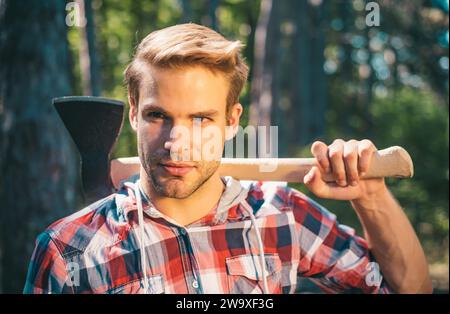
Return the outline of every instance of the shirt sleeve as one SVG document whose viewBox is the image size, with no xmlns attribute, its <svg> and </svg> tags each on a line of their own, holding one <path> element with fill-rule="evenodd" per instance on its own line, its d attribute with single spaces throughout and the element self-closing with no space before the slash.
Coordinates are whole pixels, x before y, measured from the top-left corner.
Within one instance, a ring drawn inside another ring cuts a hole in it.
<svg viewBox="0 0 450 314">
<path fill-rule="evenodd" d="M 66 264 L 55 243 L 51 236 L 48 232 L 44 232 L 37 238 L 35 247 L 28 270 L 25 286 L 23 292 L 25 294 L 46 294 L 73 293 L 71 287 L 67 285 L 68 274 Z"/>
<path fill-rule="evenodd" d="M 371 254 L 367 241 L 356 235 L 354 229 L 338 223 L 336 216 L 320 205 L 300 192 L 292 189 L 289 198 L 290 205 L 293 209 L 300 248 L 300 259 L 298 269 L 298 276 L 308 277 L 326 293 L 393 293 L 391 289 L 383 278 L 380 268 Z"/>
</svg>

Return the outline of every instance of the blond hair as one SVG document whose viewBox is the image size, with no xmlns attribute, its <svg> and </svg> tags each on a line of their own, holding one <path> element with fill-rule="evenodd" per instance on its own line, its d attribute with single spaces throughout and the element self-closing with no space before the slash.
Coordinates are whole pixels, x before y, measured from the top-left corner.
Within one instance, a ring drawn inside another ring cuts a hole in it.
<svg viewBox="0 0 450 314">
<path fill-rule="evenodd" d="M 142 65 L 147 64 L 159 67 L 178 68 L 185 66 L 189 66 L 202 65 L 215 72 L 219 71 L 224 74 L 230 84 L 230 88 L 227 97 L 227 114 L 233 104 L 237 103 L 248 76 L 248 68 L 240 52 L 242 45 L 240 41 L 229 41 L 221 35 L 210 28 L 192 23 L 188 23 L 168 27 L 151 33 L 144 38 L 137 47 L 133 59 L 126 69 L 124 73 L 129 95 L 137 106 L 138 104 L 140 83 L 142 79 Z"/>
</svg>

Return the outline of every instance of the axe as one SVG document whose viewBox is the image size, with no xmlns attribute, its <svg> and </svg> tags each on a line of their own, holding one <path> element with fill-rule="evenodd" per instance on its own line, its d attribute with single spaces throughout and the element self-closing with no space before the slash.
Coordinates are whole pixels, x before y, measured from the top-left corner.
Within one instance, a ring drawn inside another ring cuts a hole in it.
<svg viewBox="0 0 450 314">
<path fill-rule="evenodd" d="M 111 160 L 110 156 L 121 129 L 123 121 L 124 104 L 119 101 L 99 97 L 83 96 L 56 98 L 53 102 L 55 107 L 73 139 L 79 151 L 81 158 L 81 174 L 84 191 L 88 200 L 93 200 L 101 198 L 110 194 L 119 187 L 121 181 L 139 173 L 140 162 L 138 157 L 128 157 Z M 315 158 L 222 158 L 219 173 L 223 176 L 231 176 L 239 180 L 283 181 L 288 182 L 303 182 L 303 178 L 311 168 L 317 164 Z M 409 178 L 413 176 L 413 162 L 407 151 L 400 146 L 395 146 L 374 152 L 371 167 L 361 179 L 367 179 L 385 177 Z M 331 174 L 324 175 L 324 180 L 330 182 L 335 181 Z M 266 172 L 268 168 L 274 171 Z"/>
<path fill-rule="evenodd" d="M 81 161 L 81 179 L 86 200 L 89 203 L 104 197 L 110 194 L 114 191 L 112 182 L 110 178 L 110 160 L 111 154 L 123 124 L 124 103 L 120 101 L 99 97 L 85 96 L 68 96 L 53 99 L 53 104 L 60 117 L 67 129 L 78 150 Z"/>
</svg>

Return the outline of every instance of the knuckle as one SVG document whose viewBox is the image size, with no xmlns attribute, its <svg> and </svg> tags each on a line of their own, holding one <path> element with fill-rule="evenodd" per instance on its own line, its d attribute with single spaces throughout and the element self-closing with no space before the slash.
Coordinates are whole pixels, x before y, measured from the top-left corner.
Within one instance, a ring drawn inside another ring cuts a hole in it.
<svg viewBox="0 0 450 314">
<path fill-rule="evenodd" d="M 353 169 L 349 171 L 348 174 L 349 178 L 352 179 L 352 180 L 357 178 L 358 176 L 357 171 L 354 169 Z"/>
<path fill-rule="evenodd" d="M 345 179 L 345 172 L 343 171 L 339 171 L 335 172 L 335 177 L 339 180 L 341 180 Z"/>
<path fill-rule="evenodd" d="M 367 171 L 368 169 L 368 165 L 365 163 L 360 163 L 358 167 L 359 169 L 359 171 Z"/>
<path fill-rule="evenodd" d="M 332 159 L 338 159 L 342 157 L 342 152 L 339 150 L 335 149 L 331 149 L 329 152 L 329 157 Z"/>
<path fill-rule="evenodd" d="M 344 158 L 348 161 L 355 161 L 357 156 L 356 155 L 354 151 L 346 151 L 344 154 Z"/>
<path fill-rule="evenodd" d="M 362 147 L 360 151 L 362 153 L 360 154 L 365 156 L 369 155 L 370 151 L 371 151 L 369 147 Z"/>
<path fill-rule="evenodd" d="M 375 147 L 371 140 L 367 139 L 365 139 L 360 142 L 360 143 L 364 148 L 369 150 L 374 148 Z"/>
</svg>

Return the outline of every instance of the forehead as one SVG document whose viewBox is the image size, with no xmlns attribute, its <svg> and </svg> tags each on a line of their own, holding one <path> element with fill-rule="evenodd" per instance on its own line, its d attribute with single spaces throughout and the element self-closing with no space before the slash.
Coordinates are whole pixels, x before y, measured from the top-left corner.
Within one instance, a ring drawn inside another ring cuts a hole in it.
<svg viewBox="0 0 450 314">
<path fill-rule="evenodd" d="M 214 109 L 225 112 L 227 96 L 229 89 L 229 83 L 224 74 L 216 71 L 214 72 L 203 66 L 187 66 L 179 68 L 166 68 L 147 66 L 143 72 L 139 95 L 139 103 L 144 104 L 151 103 L 159 106 L 170 112 L 176 111 L 180 113 Z"/>
</svg>

